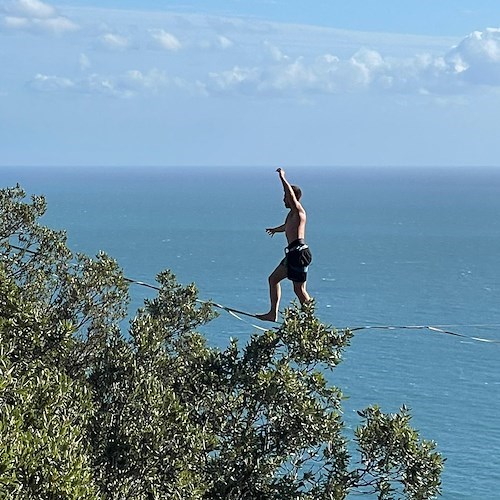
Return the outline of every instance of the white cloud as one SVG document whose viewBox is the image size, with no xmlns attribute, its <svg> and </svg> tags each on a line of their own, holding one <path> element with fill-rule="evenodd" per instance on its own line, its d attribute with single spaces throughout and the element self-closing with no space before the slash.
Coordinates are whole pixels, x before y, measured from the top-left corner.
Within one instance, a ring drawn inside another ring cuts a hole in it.
<svg viewBox="0 0 500 500">
<path fill-rule="evenodd" d="M 129 97 L 133 96 L 133 91 L 123 87 L 114 79 L 101 75 L 93 74 L 83 79 L 73 79 L 50 75 L 37 74 L 33 81 L 30 82 L 31 87 L 37 91 L 46 92 L 57 92 L 68 91 L 80 93 L 86 93 L 99 94 L 117 97 Z"/>
<path fill-rule="evenodd" d="M 45 19 L 52 18 L 56 16 L 56 12 L 55 8 L 49 5 L 38 0 L 18 0 L 11 3 L 9 11 L 11 10 L 21 16 L 29 18 Z"/>
<path fill-rule="evenodd" d="M 273 91 L 292 90 L 302 90 L 306 91 L 317 88 L 319 82 L 318 75 L 313 68 L 305 64 L 301 57 L 295 61 L 287 65 L 275 72 L 269 86 Z"/>
<path fill-rule="evenodd" d="M 8 28 L 18 30 L 24 30 L 36 32 L 49 32 L 57 35 L 79 29 L 78 25 L 66 17 L 59 15 L 54 7 L 38 0 L 17 0 L 12 2 L 5 7 L 6 14 L 3 19 L 3 24 Z"/>
<path fill-rule="evenodd" d="M 37 90 L 42 91 L 54 91 L 74 89 L 76 84 L 70 79 L 56 76 L 45 75 L 41 74 L 37 74 L 34 79 L 31 83 L 31 86 Z"/>
<path fill-rule="evenodd" d="M 210 73 L 209 76 L 208 88 L 210 91 L 221 92 L 223 93 L 228 92 L 254 93 L 256 90 L 259 91 L 259 87 L 263 82 L 261 70 L 257 68 L 240 68 L 238 65 L 229 70 L 218 73 Z"/>
<path fill-rule="evenodd" d="M 30 84 L 33 89 L 43 92 L 72 92 L 104 95 L 121 98 L 131 98 L 142 93 L 155 93 L 170 88 L 174 89 L 181 88 L 185 90 L 196 90 L 196 85 L 192 85 L 179 78 L 170 78 L 164 71 L 153 69 L 148 72 L 142 72 L 138 70 L 130 70 L 116 76 L 111 76 L 93 73 L 84 78 L 76 79 L 51 75 L 37 74 Z"/>
<path fill-rule="evenodd" d="M 126 49 L 130 46 L 130 42 L 128 38 L 123 36 L 111 33 L 108 33 L 101 36 L 100 39 L 101 44 L 106 48 L 112 50 L 122 50 Z"/>
<path fill-rule="evenodd" d="M 160 47 L 166 50 L 171 51 L 177 51 L 181 48 L 181 44 L 179 40 L 172 34 L 160 29 L 161 30 L 151 30 L 150 32 L 152 37 L 157 43 Z"/>
<path fill-rule="evenodd" d="M 482 32 L 478 31 L 473 32 L 461 41 L 456 47 L 452 48 L 446 56 L 447 63 L 454 69 L 455 73 L 468 82 L 473 84 L 500 85 L 500 29 L 489 28 Z"/>
<path fill-rule="evenodd" d="M 62 34 L 62 33 L 74 31 L 79 29 L 77 24 L 65 17 L 59 16 L 54 18 L 42 19 L 37 19 L 33 20 L 34 26 L 42 28 L 44 30 L 50 31 L 56 34 Z"/>
<path fill-rule="evenodd" d="M 220 35 L 214 35 L 202 39 L 197 42 L 193 43 L 192 41 L 186 46 L 191 47 L 198 47 L 204 50 L 227 50 L 235 46 L 235 44 L 233 40 L 226 36 Z"/>
<path fill-rule="evenodd" d="M 281 56 L 273 56 L 274 64 L 264 67 L 254 67 L 248 68 L 236 66 L 229 70 L 217 73 L 211 72 L 208 89 L 215 92 L 235 92 L 290 95 L 304 93 L 327 93 L 357 90 L 368 87 L 374 77 L 376 67 L 369 64 L 357 55 L 346 61 L 330 55 L 321 56 L 312 61 L 308 61 L 302 57 L 291 60 L 287 57 Z M 374 54 L 370 55 L 375 58 Z"/>
<path fill-rule="evenodd" d="M 156 92 L 163 88 L 167 87 L 172 83 L 170 79 L 164 71 L 154 69 L 146 73 L 144 73 L 138 70 L 128 70 L 120 79 L 120 85 L 125 88 L 139 92 L 144 89 Z"/>
</svg>

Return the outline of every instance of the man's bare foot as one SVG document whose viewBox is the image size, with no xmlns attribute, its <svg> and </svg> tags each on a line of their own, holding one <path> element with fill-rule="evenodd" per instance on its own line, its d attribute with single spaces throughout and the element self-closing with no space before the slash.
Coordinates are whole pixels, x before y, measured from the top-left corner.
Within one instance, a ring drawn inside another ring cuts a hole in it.
<svg viewBox="0 0 500 500">
<path fill-rule="evenodd" d="M 268 312 L 270 313 L 263 314 L 259 314 L 255 315 L 255 317 L 263 321 L 277 322 L 278 317 L 277 313 Z"/>
<path fill-rule="evenodd" d="M 301 304 L 301 309 L 303 310 L 307 309 L 307 308 L 312 306 L 314 302 L 314 299 L 310 297 L 310 298 L 302 303 Z"/>
</svg>

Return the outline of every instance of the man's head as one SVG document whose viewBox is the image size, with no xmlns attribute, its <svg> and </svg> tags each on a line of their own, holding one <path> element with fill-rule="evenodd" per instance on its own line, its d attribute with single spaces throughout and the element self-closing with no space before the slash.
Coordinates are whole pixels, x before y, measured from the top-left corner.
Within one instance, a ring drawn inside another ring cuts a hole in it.
<svg viewBox="0 0 500 500">
<path fill-rule="evenodd" d="M 302 195 L 302 191 L 301 190 L 298 186 L 294 185 L 291 186 L 297 200 L 300 201 Z M 284 199 L 285 207 L 287 208 L 291 208 L 290 207 L 285 194 Z"/>
</svg>

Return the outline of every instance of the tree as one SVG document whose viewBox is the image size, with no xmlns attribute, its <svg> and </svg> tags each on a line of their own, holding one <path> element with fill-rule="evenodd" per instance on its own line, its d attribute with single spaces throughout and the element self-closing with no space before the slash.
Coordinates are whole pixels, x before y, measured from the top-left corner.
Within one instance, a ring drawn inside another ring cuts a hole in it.
<svg viewBox="0 0 500 500">
<path fill-rule="evenodd" d="M 280 327 L 251 337 L 243 348 L 233 338 L 224 350 L 211 347 L 196 329 L 216 316 L 210 304 L 199 301 L 195 285 L 181 286 L 169 270 L 157 275 L 160 292 L 137 312 L 125 334 L 120 327 L 127 315 L 128 283 L 117 263 L 103 252 L 92 258 L 69 251 L 64 233 L 45 228 L 37 221 L 46 209 L 44 197 L 33 197 L 29 203 L 21 187 L 0 190 L 0 369 L 0 445 L 0 492 L 21 498 L 186 499 L 343 499 L 350 491 L 371 492 L 382 498 L 406 497 L 424 500 L 439 493 L 443 461 L 433 442 L 422 440 L 411 426 L 408 409 L 387 416 L 376 406 L 359 411 L 361 421 L 353 439 L 360 455 L 357 461 L 342 418 L 342 391 L 328 382 L 327 373 L 337 367 L 352 335 L 349 330 L 338 331 L 317 319 L 313 303 L 303 309 L 291 304 Z"/>
</svg>

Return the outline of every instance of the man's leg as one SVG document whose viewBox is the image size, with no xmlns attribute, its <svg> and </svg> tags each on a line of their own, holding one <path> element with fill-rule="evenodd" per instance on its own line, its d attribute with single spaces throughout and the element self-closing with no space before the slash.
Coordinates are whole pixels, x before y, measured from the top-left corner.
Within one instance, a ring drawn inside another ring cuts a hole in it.
<svg viewBox="0 0 500 500">
<path fill-rule="evenodd" d="M 308 293 L 306 289 L 306 282 L 295 282 L 293 283 L 294 291 L 300 302 L 302 306 L 303 305 L 311 300 L 311 298 Z"/>
<path fill-rule="evenodd" d="M 269 277 L 268 279 L 269 283 L 270 303 L 271 303 L 269 313 L 256 315 L 256 317 L 262 320 L 275 322 L 278 317 L 278 309 L 281 296 L 281 288 L 280 283 L 287 275 L 287 270 L 284 264 L 280 263 L 277 267 Z"/>
</svg>

